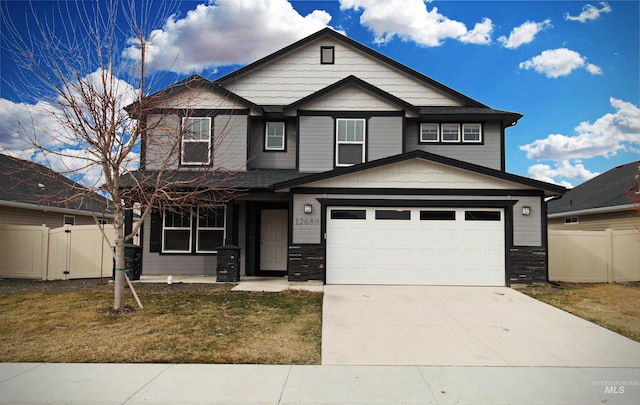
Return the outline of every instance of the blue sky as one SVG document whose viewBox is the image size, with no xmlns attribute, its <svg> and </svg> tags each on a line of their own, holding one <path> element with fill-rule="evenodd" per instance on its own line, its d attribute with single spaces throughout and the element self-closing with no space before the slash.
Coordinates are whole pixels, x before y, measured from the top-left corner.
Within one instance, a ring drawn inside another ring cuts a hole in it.
<svg viewBox="0 0 640 405">
<path fill-rule="evenodd" d="M 506 167 L 508 172 L 568 186 L 574 186 L 617 165 L 640 159 L 640 1 L 467 1 L 377 0 L 294 1 L 280 0 L 219 0 L 207 2 L 182 1 L 174 15 L 157 26 L 152 39 L 151 67 L 157 71 L 170 70 L 172 74 L 165 76 L 172 82 L 195 72 L 214 79 L 270 53 L 326 26 L 339 30 L 348 36 L 466 95 L 494 108 L 522 113 L 524 117 L 516 126 L 508 129 L 506 139 Z M 25 107 L 7 85 L 13 78 L 17 68 L 4 53 L 1 61 L 0 122 L 19 115 Z M 3 10 L 24 30 L 25 5 L 18 1 L 1 1 Z M 0 152 L 9 153 L 20 144 L 11 138 L 8 129 L 0 127 Z M 51 12 L 52 1 L 37 1 L 32 4 L 41 13 Z M 121 50 L 126 60 L 130 50 L 124 37 Z M 28 100 L 33 105 L 39 100 Z"/>
</svg>

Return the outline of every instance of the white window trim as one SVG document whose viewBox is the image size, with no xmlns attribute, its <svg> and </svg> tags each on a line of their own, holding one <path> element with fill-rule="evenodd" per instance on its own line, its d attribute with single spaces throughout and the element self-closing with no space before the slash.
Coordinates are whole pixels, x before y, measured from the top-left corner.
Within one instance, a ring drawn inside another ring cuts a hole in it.
<svg viewBox="0 0 640 405">
<path fill-rule="evenodd" d="M 196 222 L 196 253 L 217 253 L 217 250 L 198 250 L 199 242 L 200 230 L 223 230 L 223 243 L 227 236 L 226 227 L 226 214 L 227 216 L 226 206 L 197 206 L 197 212 L 199 213 L 200 209 L 210 209 L 221 208 L 223 209 L 224 223 L 223 227 L 200 227 L 200 223 L 199 218 L 195 218 Z"/>
<path fill-rule="evenodd" d="M 63 225 L 69 225 L 74 226 L 75 224 L 75 216 L 69 215 L 64 215 L 63 220 Z M 71 219 L 70 220 L 71 223 L 67 223 L 67 219 Z"/>
<path fill-rule="evenodd" d="M 161 251 L 164 253 L 191 253 L 191 249 L 193 237 L 193 229 L 192 225 L 193 217 L 193 213 L 190 213 L 189 218 L 189 227 L 166 227 L 166 211 L 163 211 L 162 222 L 162 247 Z M 166 235 L 166 231 L 171 231 L 174 230 L 189 230 L 189 237 L 188 250 L 171 250 L 165 249 Z"/>
<path fill-rule="evenodd" d="M 354 165 L 354 164 L 339 163 L 339 145 L 361 145 L 362 149 L 362 162 L 359 163 L 364 163 L 366 158 L 365 156 L 366 132 L 366 119 L 360 118 L 337 118 L 336 121 L 336 136 L 335 134 L 336 141 L 335 162 L 337 167 L 348 167 Z M 363 134 L 362 141 L 340 141 L 338 131 L 340 121 L 361 121 L 363 124 Z"/>
<path fill-rule="evenodd" d="M 274 121 L 275 122 L 267 122 L 265 126 L 265 130 L 264 147 L 265 151 L 284 151 L 286 147 L 285 145 L 286 139 L 286 127 L 285 122 L 279 121 L 278 122 Z M 282 128 L 282 147 L 270 147 L 268 142 L 269 136 L 269 128 L 270 124 L 281 124 Z"/>
<path fill-rule="evenodd" d="M 579 217 L 577 216 L 573 216 L 571 217 L 565 217 L 564 220 L 565 221 L 564 224 L 570 226 L 579 224 Z"/>
<path fill-rule="evenodd" d="M 465 143 L 482 143 L 483 137 L 483 135 L 482 124 L 478 123 L 465 123 L 463 124 L 462 125 L 462 142 Z M 479 129 L 479 139 L 477 140 L 466 140 L 465 137 L 465 127 L 469 127 L 467 126 L 477 126 Z"/>
<path fill-rule="evenodd" d="M 211 151 L 212 147 L 211 142 L 211 117 L 182 117 L 182 130 L 181 143 L 180 160 L 180 164 L 186 166 L 206 166 L 211 164 Z M 208 120 L 209 135 L 206 140 L 185 140 L 186 131 L 187 125 L 187 121 L 193 119 L 204 120 Z M 208 145 L 207 162 L 189 162 L 185 160 L 184 153 L 185 147 L 184 149 L 185 143 L 205 143 L 205 141 Z"/>
<path fill-rule="evenodd" d="M 439 143 L 440 141 L 440 125 L 437 123 L 422 123 L 420 126 L 420 142 L 425 143 Z M 434 140 L 427 140 L 423 139 L 423 129 L 422 131 L 423 126 L 435 126 L 436 128 L 436 139 Z"/>
<path fill-rule="evenodd" d="M 441 142 L 444 143 L 460 143 L 461 133 L 461 125 L 456 123 L 444 123 L 442 124 L 441 133 Z M 457 139 L 453 140 L 445 140 L 444 137 L 445 129 L 444 131 L 445 126 L 448 126 L 457 127 Z"/>
</svg>

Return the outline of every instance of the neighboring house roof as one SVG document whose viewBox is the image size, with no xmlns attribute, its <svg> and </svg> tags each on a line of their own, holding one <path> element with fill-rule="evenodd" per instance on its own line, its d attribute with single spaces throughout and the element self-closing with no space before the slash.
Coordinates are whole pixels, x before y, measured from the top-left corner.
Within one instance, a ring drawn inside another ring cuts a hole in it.
<svg viewBox="0 0 640 405">
<path fill-rule="evenodd" d="M 56 212 L 83 214 L 95 213 L 100 216 L 109 216 L 113 214 L 108 210 L 109 200 L 97 194 L 64 176 L 36 163 L 0 154 L 0 206 L 11 206 L 19 208 L 34 209 Z"/>
<path fill-rule="evenodd" d="M 337 169 L 321 173 L 312 174 L 273 185 L 275 190 L 281 190 L 288 189 L 310 183 L 360 171 L 366 170 L 390 164 L 417 158 L 423 159 L 457 168 L 474 172 L 500 179 L 543 190 L 547 196 L 558 195 L 563 193 L 567 190 L 563 187 L 500 171 L 486 167 L 446 157 L 423 151 L 417 150 L 410 152 L 355 165 Z"/>
<path fill-rule="evenodd" d="M 548 202 L 548 216 L 561 216 L 603 212 L 607 212 L 630 209 L 632 205 L 629 194 L 638 192 L 638 183 L 634 177 L 638 172 L 640 161 L 634 161 L 614 168 L 587 181 L 568 191 L 560 198 Z"/>
<path fill-rule="evenodd" d="M 432 79 L 419 72 L 412 69 L 344 35 L 337 32 L 330 28 L 325 28 L 271 54 L 224 76 L 214 81 L 223 85 L 232 84 L 240 77 L 249 73 L 279 58 L 305 46 L 321 38 L 326 36 L 332 39 L 343 43 L 347 46 L 354 48 L 377 59 L 386 64 L 410 76 L 459 100 L 466 105 L 471 106 L 488 108 L 487 106 Z"/>
</svg>

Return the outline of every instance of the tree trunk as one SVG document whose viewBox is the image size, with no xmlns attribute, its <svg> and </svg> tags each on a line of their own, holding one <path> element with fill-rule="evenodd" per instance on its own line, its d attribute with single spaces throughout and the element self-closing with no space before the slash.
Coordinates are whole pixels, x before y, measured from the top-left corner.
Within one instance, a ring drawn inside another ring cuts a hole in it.
<svg viewBox="0 0 640 405">
<path fill-rule="evenodd" d="M 119 312 L 125 308 L 125 291 L 124 291 L 126 282 L 125 275 L 125 246 L 124 223 L 124 213 L 121 205 L 115 202 L 114 207 L 114 225 L 116 233 L 115 248 L 115 269 L 114 292 L 114 302 L 113 309 Z"/>
</svg>

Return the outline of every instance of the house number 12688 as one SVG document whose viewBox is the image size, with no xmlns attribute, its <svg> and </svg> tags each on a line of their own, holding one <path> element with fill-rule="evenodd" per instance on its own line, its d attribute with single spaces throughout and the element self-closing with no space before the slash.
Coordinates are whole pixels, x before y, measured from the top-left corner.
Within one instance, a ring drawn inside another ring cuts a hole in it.
<svg viewBox="0 0 640 405">
<path fill-rule="evenodd" d="M 320 219 L 306 218 L 296 218 L 295 220 L 295 224 L 296 226 L 315 225 L 319 225 L 320 223 Z"/>
</svg>

